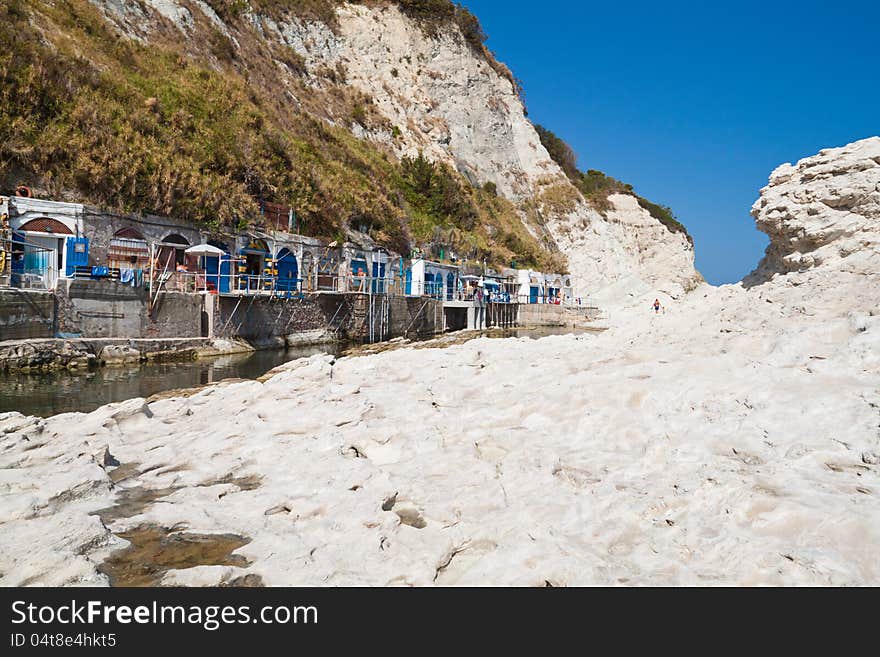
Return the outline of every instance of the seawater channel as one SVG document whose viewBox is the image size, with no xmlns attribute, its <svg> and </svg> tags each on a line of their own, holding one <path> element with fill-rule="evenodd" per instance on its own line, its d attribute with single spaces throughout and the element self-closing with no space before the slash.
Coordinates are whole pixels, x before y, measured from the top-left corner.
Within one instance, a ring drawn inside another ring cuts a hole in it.
<svg viewBox="0 0 880 657">
<path fill-rule="evenodd" d="M 146 398 L 166 391 L 199 387 L 230 379 L 258 379 L 274 368 L 291 361 L 324 353 L 343 356 L 353 345 L 341 344 L 330 344 L 284 350 L 272 350 L 179 362 L 153 363 L 121 367 L 102 367 L 83 372 L 16 373 L 0 374 L 0 412 L 17 411 L 23 414 L 44 417 L 71 412 L 90 412 L 106 404 L 136 398 Z M 567 328 L 541 328 L 486 332 L 483 336 L 498 339 L 529 337 L 534 338 L 582 333 L 586 331 Z M 470 333 L 468 337 L 484 337 L 479 333 Z"/>
</svg>

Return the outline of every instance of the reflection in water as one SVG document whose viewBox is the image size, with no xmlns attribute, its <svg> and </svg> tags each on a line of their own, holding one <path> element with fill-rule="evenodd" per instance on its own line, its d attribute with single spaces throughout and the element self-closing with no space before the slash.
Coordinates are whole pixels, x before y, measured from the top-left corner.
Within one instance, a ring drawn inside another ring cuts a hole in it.
<svg viewBox="0 0 880 657">
<path fill-rule="evenodd" d="M 229 379 L 258 379 L 274 368 L 290 361 L 323 353 L 342 355 L 347 347 L 343 345 L 331 344 L 280 351 L 265 351 L 174 363 L 158 363 L 116 368 L 101 368 L 86 372 L 71 373 L 66 371 L 37 374 L 0 374 L 0 412 L 17 411 L 23 414 L 46 417 L 67 412 L 90 412 L 106 404 L 136 398 L 145 398 L 164 391 L 197 387 Z M 484 334 L 474 332 L 458 334 L 463 341 L 480 337 L 501 338 L 531 337 L 537 339 L 550 336 L 584 333 L 583 329 L 559 328 L 513 329 L 502 331 L 491 331 Z"/>
<path fill-rule="evenodd" d="M 102 368 L 85 372 L 72 373 L 65 371 L 37 374 L 0 374 L 0 412 L 13 411 L 45 417 L 68 412 L 90 412 L 108 403 L 141 397 L 145 398 L 163 391 L 202 386 L 230 378 L 255 379 L 284 363 L 322 353 L 337 353 L 338 345 L 322 345 L 283 351 L 265 351 L 174 363 L 154 363 L 137 366 Z"/>
</svg>

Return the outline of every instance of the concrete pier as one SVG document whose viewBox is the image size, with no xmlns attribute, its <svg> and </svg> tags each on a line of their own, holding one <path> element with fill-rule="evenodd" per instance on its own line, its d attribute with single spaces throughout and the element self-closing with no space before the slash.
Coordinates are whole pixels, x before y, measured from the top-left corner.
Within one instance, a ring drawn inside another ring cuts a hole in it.
<svg viewBox="0 0 880 657">
<path fill-rule="evenodd" d="M 519 326 L 519 314 L 520 304 L 486 303 L 482 304 L 472 301 L 447 301 L 443 303 L 445 318 L 445 332 L 464 330 L 482 330 L 492 328 L 513 328 Z"/>
</svg>

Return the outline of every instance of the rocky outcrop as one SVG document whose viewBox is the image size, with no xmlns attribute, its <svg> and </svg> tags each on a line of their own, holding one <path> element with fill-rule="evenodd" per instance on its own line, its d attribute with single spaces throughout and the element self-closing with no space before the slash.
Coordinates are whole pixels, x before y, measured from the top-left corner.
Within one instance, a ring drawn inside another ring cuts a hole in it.
<svg viewBox="0 0 880 657">
<path fill-rule="evenodd" d="M 205 338 L 154 339 L 96 338 L 20 340 L 0 342 L 0 372 L 36 372 L 68 369 L 73 370 L 104 366 L 119 366 L 151 361 L 161 362 L 184 361 L 215 356 L 251 352 L 255 349 L 244 341 Z M 283 339 L 281 346 L 285 346 Z"/>
<path fill-rule="evenodd" d="M 25 341 L 11 341 L 0 344 L 0 372 L 9 371 L 34 372 L 64 369 L 73 370 L 87 368 L 96 362 L 96 355 L 85 345 L 78 341 L 58 340 L 29 340 Z"/>
<path fill-rule="evenodd" d="M 140 351 L 129 345 L 118 344 L 120 345 L 108 345 L 102 348 L 98 356 L 99 360 L 105 365 L 122 365 L 134 363 L 139 363 L 142 359 Z"/>
<path fill-rule="evenodd" d="M 769 235 L 771 242 L 759 267 L 742 282 L 748 292 L 740 302 L 728 306 L 732 314 L 739 303 L 748 303 L 755 309 L 769 303 L 786 317 L 809 316 L 821 324 L 816 330 L 831 336 L 831 321 L 841 321 L 840 335 L 855 335 L 864 340 L 878 329 L 877 317 L 880 306 L 880 186 L 880 138 L 874 137 L 839 148 L 825 150 L 794 165 L 786 164 L 776 170 L 752 210 L 758 228 Z"/>
<path fill-rule="evenodd" d="M 749 285 L 768 281 L 779 274 L 806 273 L 815 270 L 827 273 L 844 272 L 873 276 L 880 272 L 880 137 L 873 137 L 839 148 L 823 150 L 818 155 L 801 160 L 796 165 L 784 164 L 776 170 L 751 211 L 758 228 L 770 236 L 771 244 L 757 270 L 745 281 Z"/>
<path fill-rule="evenodd" d="M 494 182 L 503 195 L 518 199 L 532 195 L 536 181 L 548 175 L 558 177 L 562 173 L 550 158 L 528 120 L 512 80 L 503 77 L 452 28 L 430 36 L 395 7 L 374 8 L 358 5 L 342 5 L 337 12 L 338 26 L 335 32 L 323 24 L 293 20 L 281 24 L 269 20 L 267 37 L 279 39 L 302 55 L 310 72 L 318 78 L 325 68 L 345 70 L 347 82 L 364 93 L 388 120 L 396 137 L 389 132 L 368 135 L 387 142 L 401 155 L 414 156 L 421 152 L 431 159 L 442 160 L 454 165 L 475 183 Z"/>
</svg>

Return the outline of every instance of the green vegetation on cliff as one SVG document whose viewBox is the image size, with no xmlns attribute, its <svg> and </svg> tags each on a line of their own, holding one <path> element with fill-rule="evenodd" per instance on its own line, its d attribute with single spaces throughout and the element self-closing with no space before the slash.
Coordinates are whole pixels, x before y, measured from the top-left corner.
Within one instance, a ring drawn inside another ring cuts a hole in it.
<svg viewBox="0 0 880 657">
<path fill-rule="evenodd" d="M 480 53 L 483 49 L 487 37 L 477 17 L 464 6 L 450 0 L 348 0 L 353 3 L 374 6 L 394 4 L 406 15 L 419 23 L 425 30 L 434 35 L 444 28 L 451 24 L 458 26 L 465 40 Z M 317 20 L 333 26 L 335 22 L 335 8 L 345 0 L 205 0 L 224 21 L 228 22 L 245 14 L 250 8 L 257 14 L 281 18 L 288 14 L 307 20 Z"/>
<path fill-rule="evenodd" d="M 608 197 L 613 194 L 625 194 L 633 196 L 638 200 L 640 206 L 672 232 L 684 233 L 690 242 L 692 239 L 684 225 L 679 222 L 669 207 L 653 203 L 637 194 L 632 185 L 624 183 L 597 170 L 591 169 L 584 173 L 577 168 L 577 157 L 573 149 L 562 139 L 549 130 L 541 126 L 535 126 L 541 141 L 551 157 L 555 161 L 592 206 L 599 212 L 604 213 L 611 209 Z"/>
<path fill-rule="evenodd" d="M 0 182 L 7 188 L 22 181 L 51 197 L 84 201 L 123 211 L 155 213 L 194 221 L 211 228 L 240 227 L 259 220 L 258 199 L 292 205 L 308 235 L 337 238 L 348 228 L 366 226 L 377 241 L 403 254 L 413 246 L 440 244 L 464 257 L 500 265 L 513 261 L 540 268 L 560 268 L 559 260 L 526 231 L 513 205 L 486 189 L 472 187 L 458 172 L 422 159 L 399 161 L 388 148 L 352 136 L 340 116 L 374 131 L 394 132 L 373 107 L 371 99 L 344 85 L 345 70 L 326 71 L 328 83 L 317 89 L 301 80 L 303 62 L 294 51 L 259 39 L 251 23 L 233 24 L 237 47 L 199 12 L 195 12 L 197 37 L 182 45 L 177 29 L 161 22 L 147 44 L 119 36 L 88 0 L 8 0 L 0 5 Z M 332 1 L 252 0 L 252 6 L 293 8 L 319 20 Z M 240 0 L 210 2 L 233 21 L 241 12 Z M 279 65 L 285 68 L 284 86 L 279 83 Z"/>
</svg>

